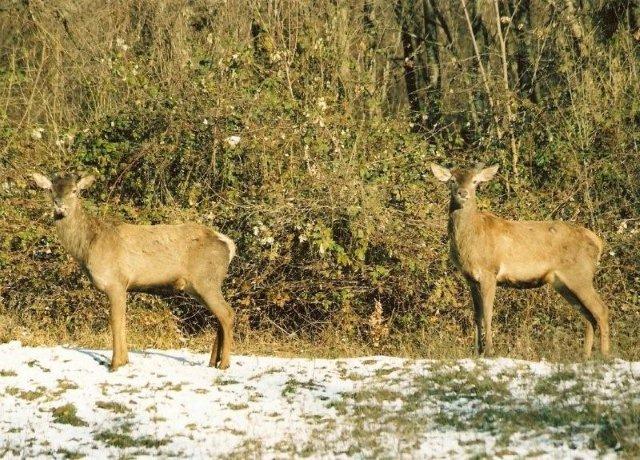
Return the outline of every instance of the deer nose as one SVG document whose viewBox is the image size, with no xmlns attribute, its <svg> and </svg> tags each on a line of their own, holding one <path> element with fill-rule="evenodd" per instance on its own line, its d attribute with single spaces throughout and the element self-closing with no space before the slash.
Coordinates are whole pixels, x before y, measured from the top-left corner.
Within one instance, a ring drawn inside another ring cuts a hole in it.
<svg viewBox="0 0 640 460">
<path fill-rule="evenodd" d="M 464 189 L 461 189 L 457 192 L 459 197 L 464 199 L 468 198 L 469 194 L 469 192 L 468 191 Z"/>
</svg>

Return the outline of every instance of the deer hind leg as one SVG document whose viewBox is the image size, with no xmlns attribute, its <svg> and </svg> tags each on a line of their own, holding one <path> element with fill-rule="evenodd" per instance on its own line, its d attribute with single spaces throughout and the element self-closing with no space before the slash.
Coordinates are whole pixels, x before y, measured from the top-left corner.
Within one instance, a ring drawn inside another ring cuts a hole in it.
<svg viewBox="0 0 640 460">
<path fill-rule="evenodd" d="M 216 330 L 216 334 L 214 338 L 209 366 L 215 367 L 217 363 L 221 361 L 223 340 L 222 341 L 223 332 L 222 327 L 219 321 Z"/>
<path fill-rule="evenodd" d="M 112 333 L 112 349 L 113 353 L 110 368 L 113 371 L 117 370 L 119 367 L 128 363 L 128 353 L 126 339 L 126 290 L 119 286 L 110 288 L 105 290 L 110 302 L 110 325 Z"/>
<path fill-rule="evenodd" d="M 595 320 L 588 310 L 584 309 L 584 307 L 581 307 L 581 310 L 586 319 L 585 320 L 584 352 L 583 350 L 583 354 L 586 359 L 590 358 L 592 353 L 594 338 L 594 334 L 595 328 L 597 324 Z"/>
<path fill-rule="evenodd" d="M 584 289 L 579 292 L 579 299 L 592 314 L 596 319 L 598 327 L 600 330 L 600 347 L 602 356 L 606 358 L 610 356 L 610 342 L 608 316 L 608 310 L 590 282 Z"/>
<path fill-rule="evenodd" d="M 224 369 L 228 368 L 230 363 L 230 355 L 233 338 L 233 330 L 234 312 L 225 300 L 219 288 L 210 287 L 206 288 L 195 286 L 195 295 L 201 302 L 207 306 L 217 319 L 219 323 L 217 330 L 216 336 L 213 343 L 211 356 L 209 366 Z"/>
<path fill-rule="evenodd" d="M 597 322 L 594 316 L 582 303 L 566 284 L 565 284 L 557 278 L 553 284 L 554 289 L 560 294 L 572 305 L 578 309 L 585 319 L 584 354 L 584 358 L 587 359 L 591 357 L 594 338 L 594 328 L 597 327 Z"/>
<path fill-rule="evenodd" d="M 603 304 L 599 296 L 593 287 L 592 280 L 590 277 L 576 280 L 560 278 L 556 274 L 556 279 L 553 286 L 572 303 L 579 306 L 581 312 L 590 324 L 586 326 L 585 333 L 585 357 L 590 357 L 593 340 L 593 333 L 596 326 L 600 329 L 600 346 L 601 352 L 604 357 L 608 357 L 610 350 L 609 336 L 608 313 L 607 307 Z M 567 292 L 572 300 L 567 297 Z"/>
</svg>

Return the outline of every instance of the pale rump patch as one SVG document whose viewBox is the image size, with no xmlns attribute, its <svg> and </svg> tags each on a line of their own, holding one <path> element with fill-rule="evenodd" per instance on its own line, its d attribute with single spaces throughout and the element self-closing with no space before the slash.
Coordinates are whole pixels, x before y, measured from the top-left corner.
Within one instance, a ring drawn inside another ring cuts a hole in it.
<svg viewBox="0 0 640 460">
<path fill-rule="evenodd" d="M 176 290 L 181 291 L 185 290 L 187 283 L 185 279 L 183 278 L 178 278 L 174 283 L 173 285 Z"/>
<path fill-rule="evenodd" d="M 230 238 L 223 234 L 218 232 L 216 232 L 216 237 L 227 245 L 229 252 L 229 261 L 231 261 L 235 255 L 236 253 L 236 246 L 234 242 Z"/>
</svg>

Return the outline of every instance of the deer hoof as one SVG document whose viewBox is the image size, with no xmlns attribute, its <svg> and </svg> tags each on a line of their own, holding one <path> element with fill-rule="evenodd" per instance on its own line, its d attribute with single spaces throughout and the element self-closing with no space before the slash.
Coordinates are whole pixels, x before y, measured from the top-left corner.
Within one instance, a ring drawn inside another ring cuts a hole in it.
<svg viewBox="0 0 640 460">
<path fill-rule="evenodd" d="M 128 364 L 128 360 L 123 360 L 125 361 L 112 361 L 112 362 L 109 368 L 110 371 L 113 372 L 115 371 L 122 366 Z"/>
<path fill-rule="evenodd" d="M 494 353 L 492 349 L 490 349 L 486 348 L 480 355 L 480 357 L 483 358 L 488 359 L 493 357 L 494 355 Z"/>
<path fill-rule="evenodd" d="M 220 362 L 215 365 L 215 367 L 221 370 L 225 370 L 225 369 L 229 368 L 230 364 L 228 360 L 221 360 Z"/>
</svg>

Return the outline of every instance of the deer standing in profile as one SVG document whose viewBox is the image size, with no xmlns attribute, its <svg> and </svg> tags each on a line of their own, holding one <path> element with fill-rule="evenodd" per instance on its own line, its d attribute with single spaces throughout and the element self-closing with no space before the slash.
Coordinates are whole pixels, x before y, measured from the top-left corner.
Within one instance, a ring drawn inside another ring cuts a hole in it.
<svg viewBox="0 0 640 460">
<path fill-rule="evenodd" d="M 435 164 L 431 164 L 432 173 L 439 181 L 448 182 L 451 192 L 448 227 L 451 260 L 462 273 L 471 290 L 476 328 L 476 349 L 479 354 L 491 355 L 493 350 L 491 325 L 496 284 L 520 288 L 531 288 L 549 284 L 571 304 L 577 307 L 586 320 L 584 354 L 587 359 L 591 355 L 595 326 L 600 328 L 600 348 L 603 356 L 609 356 L 609 337 L 608 310 L 593 287 L 593 279 L 602 250 L 602 240 L 588 229 L 560 221 L 509 221 L 487 212 L 477 212 L 475 194 L 477 185 L 492 179 L 498 170 L 498 165 L 467 170 L 457 169 L 450 170 Z M 483 326 L 485 330 L 484 339 L 482 334 Z"/>
<path fill-rule="evenodd" d="M 221 286 L 227 272 L 228 266 L 235 253 L 235 245 L 231 239 L 202 225 L 191 223 L 176 225 L 135 225 L 123 223 L 115 224 L 106 223 L 89 214 L 84 210 L 79 194 L 94 182 L 94 176 L 84 177 L 77 181 L 73 176 L 59 176 L 52 181 L 40 174 L 31 175 L 38 186 L 50 192 L 53 201 L 55 225 L 62 245 L 80 265 L 97 289 L 107 295 L 110 303 L 110 323 L 113 341 L 113 353 L 110 369 L 115 370 L 128 362 L 125 328 L 126 291 L 149 292 L 163 287 L 186 292 L 208 307 L 219 321 L 209 364 L 225 370 L 229 365 L 234 314 L 222 295 Z"/>
</svg>

